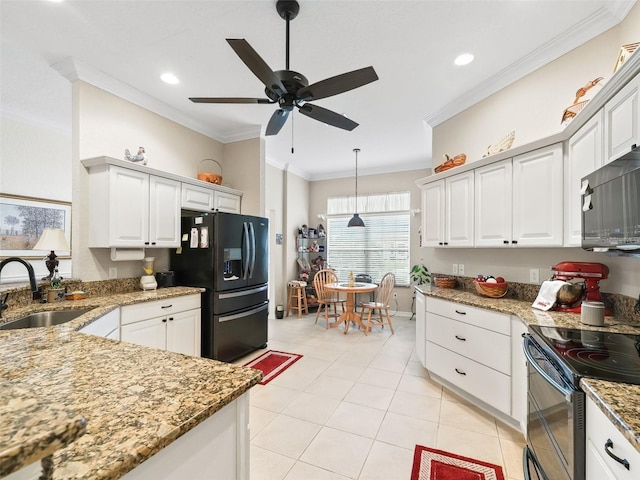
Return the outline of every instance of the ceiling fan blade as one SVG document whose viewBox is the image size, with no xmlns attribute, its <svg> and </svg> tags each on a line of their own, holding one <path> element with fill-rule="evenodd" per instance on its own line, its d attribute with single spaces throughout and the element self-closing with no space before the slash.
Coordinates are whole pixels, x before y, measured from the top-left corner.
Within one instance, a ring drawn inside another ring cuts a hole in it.
<svg viewBox="0 0 640 480">
<path fill-rule="evenodd" d="M 241 98 L 225 97 L 221 98 L 211 97 L 191 97 L 188 99 L 195 103 L 222 103 L 245 104 L 271 104 L 276 102 L 269 99 L 263 98 Z"/>
<path fill-rule="evenodd" d="M 305 100 L 315 100 L 324 98 L 339 94 L 354 89 L 372 82 L 379 79 L 373 67 L 369 66 L 361 69 L 352 71 L 323 80 L 302 88 L 297 92 L 298 99 Z"/>
<path fill-rule="evenodd" d="M 289 114 L 289 110 L 279 109 L 273 113 L 270 119 L 266 129 L 265 135 L 267 136 L 276 135 L 281 129 L 285 123 L 287 119 Z"/>
<path fill-rule="evenodd" d="M 236 53 L 245 64 L 254 74 L 268 89 L 278 93 L 283 94 L 287 92 L 286 88 L 274 72 L 251 46 L 245 39 L 227 39 L 227 41 Z"/>
<path fill-rule="evenodd" d="M 311 118 L 338 128 L 350 131 L 356 128 L 359 124 L 351 120 L 344 116 L 330 110 L 314 105 L 308 103 L 299 107 L 299 112 Z"/>
</svg>

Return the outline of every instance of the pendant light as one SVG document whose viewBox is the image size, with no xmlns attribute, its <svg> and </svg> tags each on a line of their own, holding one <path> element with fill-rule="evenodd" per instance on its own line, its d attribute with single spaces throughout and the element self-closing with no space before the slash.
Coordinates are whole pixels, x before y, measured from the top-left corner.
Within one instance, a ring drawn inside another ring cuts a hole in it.
<svg viewBox="0 0 640 480">
<path fill-rule="evenodd" d="M 348 223 L 348 227 L 365 227 L 364 223 L 357 212 L 358 202 L 357 188 L 358 182 L 358 160 L 357 162 L 358 156 L 358 152 L 360 152 L 360 148 L 354 148 L 353 150 L 355 153 L 355 208 L 356 212 L 353 216 Z"/>
</svg>

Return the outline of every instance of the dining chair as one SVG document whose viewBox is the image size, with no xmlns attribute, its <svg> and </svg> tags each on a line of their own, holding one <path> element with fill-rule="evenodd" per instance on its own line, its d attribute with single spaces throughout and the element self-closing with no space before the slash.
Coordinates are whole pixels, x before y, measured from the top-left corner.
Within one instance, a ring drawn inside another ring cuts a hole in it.
<svg viewBox="0 0 640 480">
<path fill-rule="evenodd" d="M 395 282 L 395 275 L 390 272 L 383 276 L 376 292 L 375 302 L 369 302 L 361 303 L 363 320 L 366 313 L 367 315 L 365 329 L 365 336 L 371 329 L 371 324 L 380 325 L 384 330 L 384 325 L 388 324 L 392 334 L 394 333 L 393 327 L 389 313 L 389 301 Z M 379 316 L 379 320 L 372 316 L 378 309 Z M 383 316 L 383 310 L 385 318 Z"/>
<path fill-rule="evenodd" d="M 341 304 L 343 314 L 345 310 L 345 300 L 341 299 L 337 293 L 326 290 L 324 285 L 331 283 L 338 283 L 338 278 L 334 271 L 329 269 L 324 269 L 317 272 L 313 278 L 313 284 L 315 289 L 318 302 L 318 307 L 315 320 L 316 324 L 323 307 L 326 325 L 326 328 L 329 328 L 329 318 L 331 306 L 333 306 L 333 313 L 331 316 L 338 320 L 337 304 Z"/>
</svg>

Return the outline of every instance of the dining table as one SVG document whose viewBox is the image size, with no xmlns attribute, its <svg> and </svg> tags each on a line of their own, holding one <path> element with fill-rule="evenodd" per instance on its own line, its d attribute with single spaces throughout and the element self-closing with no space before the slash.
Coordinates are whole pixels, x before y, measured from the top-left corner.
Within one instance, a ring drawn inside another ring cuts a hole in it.
<svg viewBox="0 0 640 480">
<path fill-rule="evenodd" d="M 343 323 L 345 323 L 344 334 L 348 333 L 349 326 L 352 321 L 360 327 L 365 328 L 361 317 L 355 310 L 355 302 L 356 294 L 361 293 L 366 293 L 374 291 L 378 288 L 378 285 L 373 283 L 357 282 L 350 284 L 347 282 L 337 282 L 324 285 L 326 290 L 333 292 L 346 294 L 346 309 L 335 322 L 330 323 L 330 327 L 335 327 Z"/>
</svg>

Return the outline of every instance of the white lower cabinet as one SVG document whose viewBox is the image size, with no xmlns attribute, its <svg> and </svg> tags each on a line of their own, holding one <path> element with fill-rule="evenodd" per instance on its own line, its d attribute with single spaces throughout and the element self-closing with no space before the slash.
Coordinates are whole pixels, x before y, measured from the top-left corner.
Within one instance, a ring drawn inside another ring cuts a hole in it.
<svg viewBox="0 0 640 480">
<path fill-rule="evenodd" d="M 425 327 L 426 329 L 426 296 L 416 289 L 415 294 L 415 303 L 416 325 L 416 354 L 422 365 L 426 366 L 425 360 L 426 344 Z"/>
<path fill-rule="evenodd" d="M 249 480 L 249 391 L 223 408 L 122 477 L 125 480 L 146 480 L 150 479 L 165 480 L 183 479 L 198 480 L 212 479 L 237 480 Z"/>
<path fill-rule="evenodd" d="M 120 309 L 118 308 L 111 311 L 79 330 L 79 332 L 103 337 L 118 340 L 120 339 Z"/>
<path fill-rule="evenodd" d="M 176 297 L 164 300 L 137 304 L 121 307 L 121 340 L 138 345 L 170 351 L 195 356 L 200 356 L 200 326 L 201 322 L 200 295 L 191 295 L 182 297 Z"/>
<path fill-rule="evenodd" d="M 522 429 L 525 422 L 522 413 L 526 407 L 526 391 L 522 394 L 522 382 L 526 382 L 526 372 L 523 372 L 520 363 L 521 339 L 519 333 L 517 341 L 512 335 L 512 317 L 505 314 L 431 297 L 426 297 L 424 339 L 416 338 L 416 350 L 421 343 L 425 344 L 425 367 L 436 380 L 462 394 L 478 400 L 493 413 L 499 412 L 504 420 Z M 416 334 L 420 335 L 420 329 L 416 323 Z"/>
<path fill-rule="evenodd" d="M 640 454 L 613 424 L 594 402 L 587 396 L 586 407 L 586 469 L 585 476 L 586 480 L 637 480 L 640 476 Z M 614 459 L 611 455 L 616 456 L 618 460 Z"/>
</svg>

